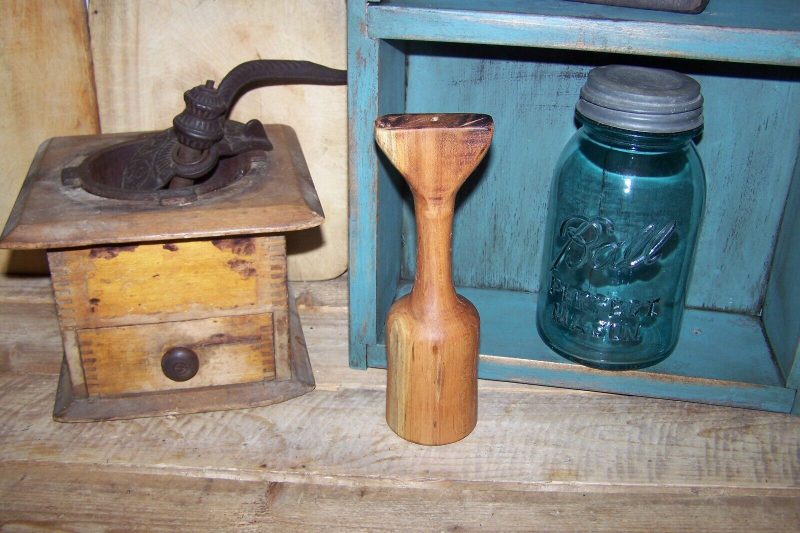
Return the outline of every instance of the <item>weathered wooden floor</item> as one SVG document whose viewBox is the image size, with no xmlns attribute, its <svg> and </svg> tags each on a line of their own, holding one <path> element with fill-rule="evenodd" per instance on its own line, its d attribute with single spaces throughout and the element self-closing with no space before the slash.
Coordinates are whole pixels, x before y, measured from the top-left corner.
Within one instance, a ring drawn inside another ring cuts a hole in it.
<svg viewBox="0 0 800 533">
<path fill-rule="evenodd" d="M 408 443 L 393 435 L 384 422 L 385 371 L 358 371 L 347 368 L 346 286 L 342 281 L 294 285 L 317 383 L 316 391 L 280 405 L 248 410 L 89 424 L 60 424 L 50 420 L 62 350 L 48 280 L 0 278 L 0 531 L 362 531 L 387 530 L 436 531 L 800 531 L 800 418 L 739 409 L 481 381 L 478 427 L 467 439 L 449 446 L 430 448 Z"/>
</svg>

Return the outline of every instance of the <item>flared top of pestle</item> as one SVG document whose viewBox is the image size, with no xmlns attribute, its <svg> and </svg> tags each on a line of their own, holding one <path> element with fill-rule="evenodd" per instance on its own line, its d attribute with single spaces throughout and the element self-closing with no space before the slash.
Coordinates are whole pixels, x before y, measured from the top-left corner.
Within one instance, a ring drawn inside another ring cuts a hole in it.
<svg viewBox="0 0 800 533">
<path fill-rule="evenodd" d="M 378 118 L 375 123 L 375 135 L 377 143 L 392 163 L 404 177 L 414 193 L 432 200 L 454 194 L 483 158 L 490 145 L 494 128 L 493 117 L 483 114 L 459 113 L 442 113 L 438 114 L 414 114 L 386 115 Z"/>
<path fill-rule="evenodd" d="M 484 114 L 462 113 L 426 113 L 424 114 L 404 114 L 386 115 L 379 117 L 376 121 L 376 127 L 383 129 L 427 129 L 438 128 L 447 129 L 458 128 L 481 129 L 493 130 L 493 121 L 491 116 Z"/>
</svg>

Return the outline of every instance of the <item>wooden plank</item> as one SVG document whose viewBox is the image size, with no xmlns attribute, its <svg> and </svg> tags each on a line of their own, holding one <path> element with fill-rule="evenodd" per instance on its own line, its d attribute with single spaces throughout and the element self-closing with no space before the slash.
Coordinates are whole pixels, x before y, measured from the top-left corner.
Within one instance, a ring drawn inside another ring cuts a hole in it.
<svg viewBox="0 0 800 533">
<path fill-rule="evenodd" d="M 46 276 L 34 277 L 9 276 L 0 274 L 0 371 L 4 372 L 57 373 L 60 365 L 58 359 L 63 350 L 52 291 L 50 285 L 50 278 Z"/>
<path fill-rule="evenodd" d="M 46 275 L 31 275 L 23 276 L 0 273 L 0 299 L 5 303 L 51 303 L 53 299 L 50 277 Z"/>
<path fill-rule="evenodd" d="M 289 285 L 296 296 L 296 303 L 299 310 L 325 310 L 346 309 L 348 305 L 347 280 L 348 282 L 347 274 L 336 279 L 327 281 L 311 282 L 290 282 Z"/>
<path fill-rule="evenodd" d="M 0 113 L 4 118 L 0 141 L 0 221 L 4 221 L 10 211 L 38 145 L 50 136 L 97 133 L 99 127 L 84 2 L 80 0 L 1 0 L 0 5 L 3 15 L 0 26 L 0 83 L 5 88 L 0 103 Z M 47 267 L 42 253 L 11 253 L 0 249 L 0 272 L 45 272 Z"/>
<path fill-rule="evenodd" d="M 267 254 L 268 237 L 203 240 L 121 246 L 107 246 L 50 252 L 54 288 L 61 314 L 63 328 L 89 328 L 183 320 L 229 314 L 247 314 L 274 310 L 276 304 L 261 286 L 271 286 L 272 265 Z"/>
<path fill-rule="evenodd" d="M 378 531 L 399 526 L 405 531 L 584 531 L 653 531 L 654 527 L 661 531 L 744 531 L 790 530 L 799 524 L 796 493 L 747 493 L 681 490 L 675 493 L 624 489 L 597 491 L 537 492 L 492 489 L 491 485 L 473 486 L 443 483 L 443 487 L 428 489 L 360 486 L 346 487 L 278 482 L 270 484 L 266 497 L 271 501 L 269 521 L 277 527 L 304 530 Z M 313 509 L 309 509 L 308 501 L 313 501 Z M 395 524 L 400 516 L 403 525 Z"/>
<path fill-rule="evenodd" d="M 375 306 L 377 334 L 378 338 L 382 336 L 387 313 L 394 300 L 400 279 L 402 264 L 402 212 L 403 206 L 402 193 L 408 191 L 408 186 L 391 163 L 381 154 L 377 154 L 378 161 L 377 189 L 370 201 L 378 203 L 376 207 L 378 215 L 372 223 L 377 224 L 375 248 L 377 270 L 375 274 L 377 286 Z M 405 112 L 406 71 L 404 51 L 387 42 L 378 42 L 378 63 L 379 75 L 377 92 L 378 116 Z M 358 134 L 370 135 L 370 141 L 373 137 L 374 120 L 364 127 L 359 129 Z M 372 246 L 363 252 L 372 251 Z"/>
<path fill-rule="evenodd" d="M 704 13 L 692 16 L 650 11 L 643 13 L 623 8 L 537 0 L 523 3 L 508 0 L 495 2 L 489 7 L 482 1 L 465 2 L 446 0 L 435 5 L 417 0 L 406 0 L 385 5 L 376 3 L 367 10 L 368 35 L 373 38 L 425 41 L 456 42 L 580 50 L 585 51 L 648 55 L 749 63 L 800 65 L 800 18 L 791 0 L 772 0 L 763 8 L 745 0 L 730 0 L 710 5 Z"/>
<path fill-rule="evenodd" d="M 268 259 L 268 266 L 264 274 L 268 292 L 264 296 L 265 301 L 270 302 L 273 312 L 274 333 L 273 337 L 275 358 L 274 362 L 275 380 L 287 380 L 292 378 L 292 372 L 290 364 L 289 299 L 287 281 L 286 238 L 282 236 L 267 237 L 263 241 L 263 253 Z"/>
<path fill-rule="evenodd" d="M 690 309 L 685 312 L 678 343 L 673 354 L 657 365 L 639 371 L 612 372 L 592 370 L 564 359 L 551 350 L 540 337 L 536 328 L 536 295 L 531 293 L 477 289 L 458 288 L 459 292 L 476 305 L 481 318 L 481 336 L 479 378 L 527 383 L 694 401 L 786 412 L 790 411 L 795 391 L 785 387 L 757 318 L 733 314 Z M 385 346 L 382 342 L 369 348 L 368 354 L 370 366 L 386 367 Z M 409 284 L 403 284 L 399 294 L 407 293 Z"/>
<path fill-rule="evenodd" d="M 92 396 L 108 396 L 144 392 L 185 389 L 269 380 L 275 378 L 275 363 L 273 343 L 273 323 L 271 313 L 210 318 L 205 319 L 119 327 L 78 330 L 78 340 L 88 394 Z M 187 381 L 174 381 L 167 378 L 161 368 L 161 359 L 165 352 L 173 347 L 184 347 L 195 351 L 201 363 L 196 375 Z"/>
<path fill-rule="evenodd" d="M 783 211 L 783 218 L 771 267 L 771 273 L 767 287 L 762 316 L 767 337 L 788 386 L 800 389 L 800 305 L 800 284 L 796 281 L 800 270 L 800 153 L 798 153 L 793 179 Z"/>
<path fill-rule="evenodd" d="M 80 531 L 217 531 L 233 529 L 240 531 L 280 530 L 285 531 L 382 531 L 402 517 L 403 531 L 430 531 L 432 525 L 443 531 L 544 531 L 652 531 L 656 523 L 659 531 L 715 531 L 738 532 L 791 530 L 800 526 L 797 503 L 798 491 L 707 489 L 612 488 L 569 490 L 493 490 L 490 485 L 462 485 L 445 482 L 434 488 L 394 487 L 363 480 L 358 485 L 320 484 L 297 481 L 214 478 L 69 465 L 6 463 L 0 476 L 0 520 L 8 531 L 38 529 Z M 75 479 L 81 480 L 77 491 Z"/>
<path fill-rule="evenodd" d="M 62 366 L 62 373 L 68 373 L 69 377 L 69 393 L 82 398 L 86 398 L 88 394 L 86 382 L 87 380 L 84 368 L 79 342 L 78 331 L 73 329 L 61 330 L 64 359 Z M 91 378 L 96 380 L 96 376 L 92 375 Z"/>
<path fill-rule="evenodd" d="M 378 115 L 379 43 L 367 37 L 365 20 L 367 5 L 363 0 L 348 0 L 348 61 L 349 90 L 348 95 L 348 134 L 350 141 L 348 153 L 349 182 L 349 276 L 350 344 L 349 365 L 354 368 L 367 368 L 367 345 L 376 342 L 378 293 L 377 280 L 377 237 L 378 233 L 377 186 L 380 171 L 373 140 L 373 122 Z"/>
<path fill-rule="evenodd" d="M 95 532 L 126 531 L 196 531 L 251 530 L 257 524 L 268 524 L 268 507 L 266 499 L 266 484 L 222 479 L 159 475 L 55 464 L 41 465 L 24 464 L 3 464 L 0 479 L 0 520 L 7 531 L 40 531 L 45 530 Z"/>
<path fill-rule="evenodd" d="M 541 385 L 639 396 L 687 401 L 770 411 L 781 413 L 796 412 L 793 407 L 797 393 L 795 389 L 772 386 L 760 386 L 747 383 L 657 374 L 640 371 L 625 373 L 603 373 L 576 365 L 480 354 L 479 358 L 478 375 L 480 379 L 507 381 L 524 384 Z M 386 345 L 379 344 L 368 349 L 369 366 L 381 368 L 386 368 Z"/>
<path fill-rule="evenodd" d="M 238 63 L 258 58 L 309 60 L 336 68 L 345 68 L 345 6 L 338 0 L 315 1 L 313 9 L 293 1 L 232 0 L 227 2 L 176 2 L 167 4 L 154 0 L 129 2 L 92 1 L 89 18 L 101 121 L 104 132 L 137 131 L 166 128 L 183 108 L 182 93 L 208 79 L 219 80 Z M 341 274 L 347 267 L 346 118 L 346 87 L 298 86 L 263 88 L 246 93 L 235 106 L 231 118 L 242 121 L 257 118 L 266 123 L 286 123 L 297 131 L 327 217 L 323 228 L 290 237 L 290 276 L 299 279 L 327 279 Z"/>
<path fill-rule="evenodd" d="M 758 316 L 762 307 L 773 253 L 800 143 L 800 129 L 796 120 L 800 113 L 800 75 L 796 72 L 763 70 L 763 76 L 756 67 L 749 67 L 727 76 L 724 67 L 704 72 L 700 69 L 693 74 L 703 86 L 705 127 L 698 149 L 706 171 L 706 207 L 698 240 L 696 259 L 690 278 L 687 299 L 687 306 L 739 311 Z M 762 194 L 765 180 L 769 180 L 771 194 Z M 787 114 L 786 109 L 797 110 Z"/>
<path fill-rule="evenodd" d="M 287 402 L 264 408 L 96 424 L 53 424 L 49 413 L 56 376 L 6 374 L 0 377 L 0 395 L 4 402 L 0 415 L 0 461 L 60 462 L 115 467 L 135 465 L 225 477 L 254 475 L 299 476 L 316 483 L 333 477 L 354 480 L 386 478 L 399 485 L 447 480 L 470 483 L 511 483 L 530 487 L 556 482 L 582 486 L 588 484 L 777 489 L 800 487 L 800 419 L 791 416 L 685 403 L 530 387 L 523 390 L 498 391 L 479 387 L 479 419 L 475 431 L 462 441 L 448 446 L 425 448 L 401 440 L 385 425 L 383 389 L 354 389 L 318 390 Z"/>
<path fill-rule="evenodd" d="M 690 25 L 707 26 L 712 28 L 724 26 L 751 30 L 755 33 L 770 31 L 797 31 L 800 27 L 800 14 L 790 8 L 795 7 L 793 0 L 763 0 L 757 10 L 746 0 L 727 0 L 723 3 L 714 2 L 699 16 L 692 16 L 671 12 L 623 8 L 619 7 L 563 4 L 558 0 L 493 0 L 490 4 L 479 0 L 437 0 L 433 2 L 422 0 L 392 0 L 391 4 L 411 9 L 422 7 L 429 7 L 433 4 L 435 8 L 448 11 L 475 11 L 490 16 L 494 13 L 512 13 L 524 16 L 528 15 L 551 16 L 556 15 L 580 18 L 601 19 L 613 18 L 621 21 L 636 22 L 645 22 L 675 25 Z"/>
<path fill-rule="evenodd" d="M 478 110 L 493 115 L 497 127 L 486 164 L 468 181 L 457 205 L 453 247 L 454 278 L 457 285 L 538 291 L 540 275 L 540 251 L 546 219 L 552 174 L 562 149 L 576 129 L 574 106 L 589 69 L 609 61 L 608 57 L 571 52 L 408 43 L 407 112 L 455 112 Z M 758 314 L 761 307 L 773 249 L 800 142 L 795 113 L 786 113 L 786 108 L 800 110 L 800 86 L 796 73 L 755 66 L 726 65 L 628 57 L 625 62 L 678 70 L 691 74 L 701 83 L 705 100 L 706 127 L 698 148 L 706 170 L 707 200 L 687 297 L 687 306 Z M 413 212 L 407 204 L 404 214 L 403 279 L 412 279 L 415 270 Z M 761 194 L 766 179 L 773 194 Z M 748 110 L 731 114 L 731 109 Z"/>
<path fill-rule="evenodd" d="M 346 368 L 347 318 L 342 302 L 344 279 L 316 294 L 310 284 L 297 285 L 314 372 L 322 381 L 316 391 L 291 401 L 266 408 L 91 424 L 55 424 L 49 417 L 56 376 L 52 374 L 31 375 L 23 365 L 0 373 L 0 520 L 8 530 L 58 528 L 85 531 L 124 529 L 152 531 L 182 529 L 202 530 L 278 528 L 288 530 L 377 530 L 403 515 L 405 529 L 425 531 L 433 524 L 443 529 L 550 530 L 652 531 L 654 522 L 663 531 L 787 531 L 800 527 L 800 456 L 800 418 L 753 411 L 484 381 L 479 384 L 479 425 L 469 437 L 454 445 L 424 449 L 393 436 L 384 419 L 385 372 L 379 370 L 357 371 Z M 28 283 L 0 283 L 0 347 L 9 339 L 7 302 L 18 301 L 27 294 L 41 294 L 30 305 L 46 308 L 41 280 Z M 36 331 L 56 319 L 39 314 L 27 323 L 27 335 L 18 334 L 16 343 L 37 336 Z"/>
</svg>

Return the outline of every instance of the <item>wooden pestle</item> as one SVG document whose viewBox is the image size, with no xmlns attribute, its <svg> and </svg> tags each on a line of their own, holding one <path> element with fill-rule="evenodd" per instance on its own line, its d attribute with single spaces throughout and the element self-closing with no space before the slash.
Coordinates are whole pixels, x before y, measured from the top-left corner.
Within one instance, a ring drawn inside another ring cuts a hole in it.
<svg viewBox="0 0 800 533">
<path fill-rule="evenodd" d="M 477 368 L 479 337 L 479 315 L 474 306 L 466 299 L 456 294 L 452 281 L 451 262 L 452 230 L 456 192 L 488 151 L 494 128 L 491 116 L 478 114 L 408 114 L 383 116 L 377 119 L 375 134 L 378 145 L 409 184 L 414 199 L 417 230 L 417 267 L 414 286 L 411 293 L 396 301 L 388 313 L 386 327 L 387 362 L 387 393 L 386 416 L 389 426 L 404 439 L 421 444 L 440 445 L 457 441 L 470 434 L 477 421 Z"/>
</svg>

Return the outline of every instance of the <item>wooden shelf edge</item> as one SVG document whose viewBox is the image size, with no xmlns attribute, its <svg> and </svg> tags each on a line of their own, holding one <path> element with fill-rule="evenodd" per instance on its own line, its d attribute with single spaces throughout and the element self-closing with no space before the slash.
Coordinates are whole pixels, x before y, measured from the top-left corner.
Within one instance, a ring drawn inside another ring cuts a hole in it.
<svg viewBox="0 0 800 533">
<path fill-rule="evenodd" d="M 533 385 L 539 385 L 590 391 L 684 401 L 785 413 L 792 412 L 796 391 L 788 388 L 739 382 L 680 376 L 668 376 L 645 371 L 633 371 L 615 372 L 596 370 L 569 363 L 557 363 L 506 356 L 480 354 L 478 378 L 483 379 Z M 384 344 L 369 345 L 367 357 L 369 367 L 386 368 L 386 348 Z"/>
<path fill-rule="evenodd" d="M 493 380 L 722 405 L 786 413 L 791 411 L 797 390 L 785 386 L 757 319 L 744 315 L 703 310 L 687 309 L 683 320 L 680 339 L 674 353 L 662 363 L 652 367 L 634 371 L 608 371 L 592 369 L 563 359 L 547 347 L 536 330 L 536 294 L 525 292 L 457 287 L 457 291 L 475 304 L 481 316 L 481 355 L 478 378 Z M 379 336 L 377 341 L 367 345 L 367 367 L 386 367 L 385 339 Z M 396 297 L 406 294 L 411 288 L 411 282 L 401 281 Z"/>
<path fill-rule="evenodd" d="M 566 49 L 584 51 L 673 57 L 692 59 L 795 66 L 800 66 L 800 31 L 777 30 L 724 26 L 609 19 L 529 13 L 525 14 L 486 11 L 428 8 L 371 4 L 367 9 L 367 29 L 369 37 L 376 39 L 448 42 Z"/>
</svg>

